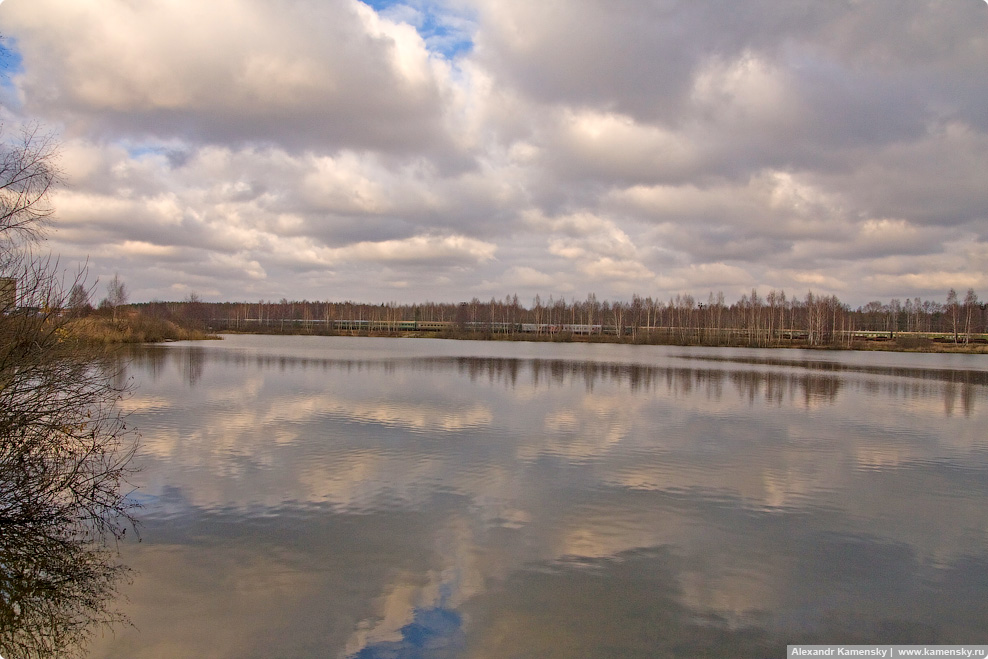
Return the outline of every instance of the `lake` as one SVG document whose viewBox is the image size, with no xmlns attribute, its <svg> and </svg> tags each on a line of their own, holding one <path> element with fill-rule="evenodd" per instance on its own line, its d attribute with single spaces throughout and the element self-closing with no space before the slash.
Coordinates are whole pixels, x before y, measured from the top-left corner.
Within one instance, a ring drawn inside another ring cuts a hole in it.
<svg viewBox="0 0 988 659">
<path fill-rule="evenodd" d="M 288 657 L 389 658 L 784 657 L 786 643 L 988 643 L 988 360 L 985 356 L 333 337 L 227 336 L 223 341 L 152 346 L 135 351 L 127 368 L 135 391 L 123 404 L 142 435 L 138 484 L 142 541 L 122 544 L 123 559 L 137 571 L 121 606 L 135 624 L 93 641 L 91 657 Z"/>
</svg>

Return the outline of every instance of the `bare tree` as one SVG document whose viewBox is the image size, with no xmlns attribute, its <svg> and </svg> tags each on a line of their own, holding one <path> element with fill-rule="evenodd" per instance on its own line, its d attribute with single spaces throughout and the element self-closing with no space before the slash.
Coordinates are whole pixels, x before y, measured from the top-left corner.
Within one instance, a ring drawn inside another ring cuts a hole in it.
<svg viewBox="0 0 988 659">
<path fill-rule="evenodd" d="M 15 245 L 23 249 L 25 244 L 36 241 L 41 237 L 53 211 L 48 192 L 60 181 L 60 173 L 56 165 L 57 157 L 57 145 L 51 134 L 46 134 L 36 127 L 26 128 L 14 141 L 3 144 L 0 154 L 0 252 L 5 257 L 13 257 Z"/>
<path fill-rule="evenodd" d="M 83 316 L 89 313 L 92 309 L 89 291 L 83 283 L 74 283 L 70 290 L 67 302 L 67 308 L 73 316 Z"/>
<path fill-rule="evenodd" d="M 114 276 L 107 285 L 108 295 L 110 302 L 114 307 L 126 304 L 128 299 L 128 294 L 126 290 L 126 286 L 120 278 L 115 272 Z"/>
<path fill-rule="evenodd" d="M 137 438 L 128 431 L 115 405 L 124 392 L 116 384 L 114 362 L 94 347 L 72 339 L 59 312 L 68 302 L 53 259 L 39 254 L 45 225 L 51 214 L 48 193 L 57 176 L 54 145 L 48 137 L 33 131 L 14 143 L 0 143 L 0 278 L 16 280 L 15 304 L 0 315 L 0 648 L 17 656 L 74 655 L 99 623 L 109 624 L 120 619 L 112 604 L 114 588 L 127 569 L 117 563 L 115 543 L 134 522 L 126 489 Z M 71 285 L 82 286 L 81 275 Z"/>
<path fill-rule="evenodd" d="M 951 288 L 948 292 L 947 299 L 947 306 L 952 322 L 952 329 L 954 337 L 954 344 L 958 343 L 958 331 L 959 309 L 958 296 L 955 289 Z"/>
<path fill-rule="evenodd" d="M 112 312 L 115 321 L 117 317 L 117 308 L 127 303 L 128 295 L 124 282 L 120 279 L 119 274 L 115 273 L 113 277 L 107 284 L 107 295 L 101 302 L 100 307 L 105 308 L 109 308 Z"/>
<path fill-rule="evenodd" d="M 963 303 L 966 317 L 965 324 L 965 343 L 969 345 L 971 336 L 971 324 L 973 311 L 977 304 L 978 298 L 973 288 L 969 288 L 967 292 Z"/>
</svg>

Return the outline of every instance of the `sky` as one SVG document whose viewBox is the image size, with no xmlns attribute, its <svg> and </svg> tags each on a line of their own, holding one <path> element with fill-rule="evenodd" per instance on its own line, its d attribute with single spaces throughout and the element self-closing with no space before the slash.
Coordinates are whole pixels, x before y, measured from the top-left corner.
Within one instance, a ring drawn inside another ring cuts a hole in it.
<svg viewBox="0 0 988 659">
<path fill-rule="evenodd" d="M 24 125 L 39 125 L 58 139 L 64 183 L 52 196 L 57 216 L 47 244 L 70 272 L 85 263 L 97 298 L 116 272 L 127 286 L 131 301 L 181 300 L 196 292 L 205 301 L 319 300 L 404 303 L 517 297 L 624 300 L 722 291 L 729 302 L 747 292 L 833 295 L 852 305 L 916 296 L 943 301 L 949 288 L 988 295 L 988 6 L 984 0 L 371 0 L 7 0 L 0 4 L 2 139 L 15 139 Z"/>
</svg>

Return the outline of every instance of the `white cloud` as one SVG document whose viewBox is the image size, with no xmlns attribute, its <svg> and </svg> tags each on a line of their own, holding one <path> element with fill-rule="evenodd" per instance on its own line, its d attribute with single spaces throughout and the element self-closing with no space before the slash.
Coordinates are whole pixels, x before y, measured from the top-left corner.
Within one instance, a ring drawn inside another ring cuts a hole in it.
<svg viewBox="0 0 988 659">
<path fill-rule="evenodd" d="M 516 266 L 509 269 L 505 274 L 504 283 L 525 289 L 529 288 L 533 288 L 545 290 L 552 290 L 560 278 L 551 274 L 543 272 L 535 268 L 527 266 Z"/>
<path fill-rule="evenodd" d="M 493 259 L 497 245 L 461 236 L 416 236 L 408 239 L 376 242 L 363 242 L 333 251 L 340 259 L 392 263 L 445 265 L 487 261 Z"/>
<path fill-rule="evenodd" d="M 783 125 L 794 123 L 795 115 L 805 111 L 798 103 L 788 85 L 784 71 L 753 52 L 747 51 L 730 61 L 725 61 L 719 58 L 710 58 L 695 75 L 690 98 L 694 110 L 707 122 L 714 122 L 724 131 L 753 126 L 771 127 L 775 131 Z"/>
<path fill-rule="evenodd" d="M 699 159 L 698 149 L 688 136 L 659 126 L 639 123 L 629 116 L 614 113 L 567 109 L 550 118 L 552 124 L 544 131 L 548 133 L 547 146 L 543 154 L 548 166 L 567 177 L 598 182 L 645 182 L 667 180 L 680 180 L 696 171 Z"/>
<path fill-rule="evenodd" d="M 413 28 L 378 17 L 370 8 L 354 0 L 335 2 L 263 2 L 259 0 L 221 0 L 206 3 L 183 0 L 165 3 L 95 2 L 66 3 L 59 0 L 39 0 L 4 8 L 8 24 L 17 34 L 26 72 L 19 79 L 28 110 L 62 120 L 77 131 L 95 131 L 104 136 L 117 135 L 171 137 L 218 142 L 278 142 L 300 148 L 316 144 L 331 147 L 349 143 L 401 151 L 414 147 L 441 152 L 445 144 L 441 113 L 441 85 L 424 44 Z"/>
</svg>

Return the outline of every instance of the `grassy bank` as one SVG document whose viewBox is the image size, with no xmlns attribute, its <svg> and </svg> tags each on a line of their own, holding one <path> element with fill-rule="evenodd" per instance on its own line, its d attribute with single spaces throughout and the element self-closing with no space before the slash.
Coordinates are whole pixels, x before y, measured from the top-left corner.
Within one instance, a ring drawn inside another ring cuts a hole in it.
<svg viewBox="0 0 988 659">
<path fill-rule="evenodd" d="M 484 340 L 507 340 L 561 342 L 620 343 L 643 345 L 671 345 L 687 347 L 747 347 L 779 349 L 840 350 L 973 354 L 988 354 L 988 344 L 982 342 L 960 343 L 909 337 L 896 338 L 891 340 L 854 340 L 849 344 L 811 344 L 804 340 L 795 340 L 782 342 L 753 344 L 741 342 L 680 341 L 656 340 L 652 337 L 625 337 L 621 338 L 609 335 L 594 335 L 590 336 L 566 334 L 534 337 L 527 335 L 488 335 L 475 333 L 467 336 L 450 336 L 446 338 L 464 338 Z"/>
<path fill-rule="evenodd" d="M 146 343 L 185 340 L 219 339 L 219 335 L 209 334 L 200 330 L 181 327 L 173 321 L 150 317 L 140 314 L 127 314 L 116 319 L 93 315 L 81 318 L 69 319 L 64 323 L 64 330 L 67 335 L 82 341 L 107 344 Z"/>
<path fill-rule="evenodd" d="M 935 341 L 897 340 L 885 341 L 887 342 L 869 341 L 857 341 L 853 343 L 851 349 L 856 350 L 935 353 L 982 354 L 988 354 L 988 344 L 980 343 L 959 343 Z"/>
</svg>

